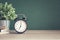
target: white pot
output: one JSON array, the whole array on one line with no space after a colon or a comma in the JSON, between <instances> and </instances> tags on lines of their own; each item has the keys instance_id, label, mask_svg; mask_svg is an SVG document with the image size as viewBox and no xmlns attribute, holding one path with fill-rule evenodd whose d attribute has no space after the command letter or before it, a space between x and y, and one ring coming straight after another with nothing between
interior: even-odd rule
<instances>
[{"instance_id":1,"label":"white pot","mask_svg":"<svg viewBox=\"0 0 60 40\"><path fill-rule=\"evenodd\" d=\"M10 21L8 20L0 20L0 34L5 34L9 33L9 31Z\"/></svg>"}]
</instances>

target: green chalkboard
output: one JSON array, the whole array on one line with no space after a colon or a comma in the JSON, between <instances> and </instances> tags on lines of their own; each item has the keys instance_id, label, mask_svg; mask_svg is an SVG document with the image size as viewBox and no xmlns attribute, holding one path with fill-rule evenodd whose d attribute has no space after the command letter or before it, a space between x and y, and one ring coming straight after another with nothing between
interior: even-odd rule
<instances>
[{"instance_id":1,"label":"green chalkboard","mask_svg":"<svg viewBox=\"0 0 60 40\"><path fill-rule=\"evenodd\" d=\"M5 2L12 3L13 5L16 9L16 14L25 14L27 16L28 20L27 21L28 25L28 29L35 30L60 30L60 0L0 0L0 2L4 3ZM13 23L14 25L14 21L15 20L11 21L10 29L14 29Z\"/></svg>"}]
</instances>

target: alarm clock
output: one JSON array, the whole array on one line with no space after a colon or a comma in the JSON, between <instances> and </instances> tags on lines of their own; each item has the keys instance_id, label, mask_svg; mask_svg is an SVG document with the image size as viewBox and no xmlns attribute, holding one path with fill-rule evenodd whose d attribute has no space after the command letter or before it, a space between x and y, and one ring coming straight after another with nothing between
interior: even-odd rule
<instances>
[{"instance_id":1,"label":"alarm clock","mask_svg":"<svg viewBox=\"0 0 60 40\"><path fill-rule=\"evenodd\" d=\"M23 14L19 14L19 16L13 21L15 21L14 26L15 31L20 34L24 33L27 29L27 25L26 16ZM23 17L22 18L18 17L22 15Z\"/></svg>"}]
</instances>

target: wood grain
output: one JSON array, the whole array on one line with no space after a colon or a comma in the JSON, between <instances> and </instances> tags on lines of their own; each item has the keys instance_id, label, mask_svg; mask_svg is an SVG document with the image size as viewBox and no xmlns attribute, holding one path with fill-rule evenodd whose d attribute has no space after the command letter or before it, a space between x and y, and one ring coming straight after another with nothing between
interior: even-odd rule
<instances>
[{"instance_id":1,"label":"wood grain","mask_svg":"<svg viewBox=\"0 0 60 40\"><path fill-rule=\"evenodd\" d=\"M27 30L26 32L22 34L18 34L13 30L9 32L11 33L9 34L1 34L0 36L0 40L60 40L60 30Z\"/></svg>"}]
</instances>

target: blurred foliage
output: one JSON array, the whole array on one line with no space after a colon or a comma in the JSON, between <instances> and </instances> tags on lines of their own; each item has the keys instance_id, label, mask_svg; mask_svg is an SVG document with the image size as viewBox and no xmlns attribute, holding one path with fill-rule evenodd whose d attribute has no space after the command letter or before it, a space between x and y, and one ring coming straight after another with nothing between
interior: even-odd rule
<instances>
[{"instance_id":1,"label":"blurred foliage","mask_svg":"<svg viewBox=\"0 0 60 40\"><path fill-rule=\"evenodd\" d=\"M8 20L14 20L17 16L16 12L15 14L15 8L11 5L13 4L8 4L6 1L5 4L1 3L0 4L0 19L4 18Z\"/></svg>"}]
</instances>

